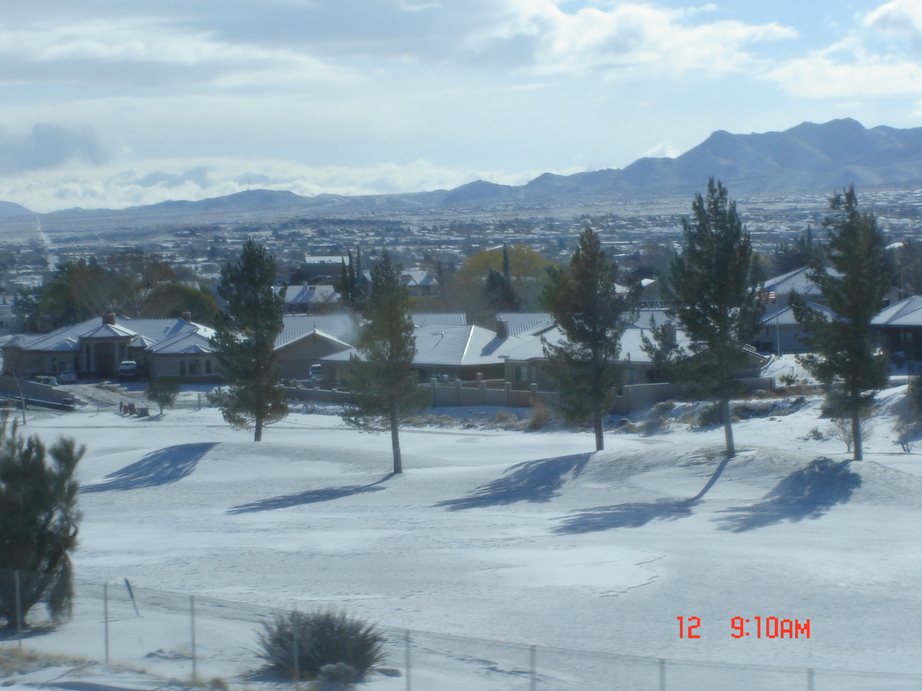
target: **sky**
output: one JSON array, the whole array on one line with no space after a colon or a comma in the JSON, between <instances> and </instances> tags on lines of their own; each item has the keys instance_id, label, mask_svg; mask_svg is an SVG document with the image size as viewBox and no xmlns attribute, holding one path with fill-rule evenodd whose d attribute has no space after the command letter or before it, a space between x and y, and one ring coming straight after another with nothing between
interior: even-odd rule
<instances>
[{"instance_id":1,"label":"sky","mask_svg":"<svg viewBox=\"0 0 922 691\"><path fill-rule=\"evenodd\" d=\"M588 0L83 0L4 0L0 9L0 198L41 213L64 208L118 208L173 199L202 199L254 188L285 189L301 194L375 194L451 188L477 179L519 185L547 171L562 174L625 166L643 156L678 156L720 129L740 134L783 130L798 124L851 117L867 126L922 126L922 0L777 0L770 2L727 0L715 3Z\"/></svg>"}]
</instances>

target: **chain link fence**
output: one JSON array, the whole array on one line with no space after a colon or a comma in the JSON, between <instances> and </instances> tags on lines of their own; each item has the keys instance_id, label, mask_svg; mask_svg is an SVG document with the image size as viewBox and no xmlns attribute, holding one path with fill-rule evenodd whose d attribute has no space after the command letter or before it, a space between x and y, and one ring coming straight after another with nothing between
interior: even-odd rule
<instances>
[{"instance_id":1,"label":"chain link fence","mask_svg":"<svg viewBox=\"0 0 922 691\"><path fill-rule=\"evenodd\" d=\"M371 691L668 691L680 689L802 691L898 691L922 688L922 675L894 674L689 661L572 650L378 626L386 640L387 660L382 668L369 675L363 686ZM289 682L276 672L269 671L259 653L259 635L282 610L226 600L134 587L128 580L104 583L77 579L71 617L55 625L39 604L25 615L26 626L0 633L0 653L15 649L67 658L98 661L109 665L146 672L160 678L240 688L260 682ZM14 584L21 574L0 571L0 579Z\"/></svg>"}]
</instances>

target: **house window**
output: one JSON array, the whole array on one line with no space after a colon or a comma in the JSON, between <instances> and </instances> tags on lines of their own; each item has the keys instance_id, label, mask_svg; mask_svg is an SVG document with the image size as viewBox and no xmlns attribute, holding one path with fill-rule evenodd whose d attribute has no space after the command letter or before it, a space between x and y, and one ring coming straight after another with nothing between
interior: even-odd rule
<instances>
[{"instance_id":1,"label":"house window","mask_svg":"<svg viewBox=\"0 0 922 691\"><path fill-rule=\"evenodd\" d=\"M186 364L184 360L180 360L179 367L179 374L181 377L186 375Z\"/></svg>"},{"instance_id":2,"label":"house window","mask_svg":"<svg viewBox=\"0 0 922 691\"><path fill-rule=\"evenodd\" d=\"M58 369L58 362L56 357L53 357L51 361L51 369L52 373L57 373Z\"/></svg>"},{"instance_id":3,"label":"house window","mask_svg":"<svg viewBox=\"0 0 922 691\"><path fill-rule=\"evenodd\" d=\"M199 362L200 361L194 360L190 362L189 371L190 376L198 376Z\"/></svg>"},{"instance_id":4,"label":"house window","mask_svg":"<svg viewBox=\"0 0 922 691\"><path fill-rule=\"evenodd\" d=\"M208 375L212 374L212 365L210 359L205 360L205 374L209 374Z\"/></svg>"}]
</instances>

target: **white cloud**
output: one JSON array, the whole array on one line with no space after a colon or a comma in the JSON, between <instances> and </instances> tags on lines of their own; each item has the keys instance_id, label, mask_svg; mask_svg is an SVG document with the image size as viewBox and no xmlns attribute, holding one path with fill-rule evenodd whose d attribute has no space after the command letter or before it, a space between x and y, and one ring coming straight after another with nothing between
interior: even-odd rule
<instances>
[{"instance_id":1,"label":"white cloud","mask_svg":"<svg viewBox=\"0 0 922 691\"><path fill-rule=\"evenodd\" d=\"M661 142L649 149L642 154L641 158L674 158L680 155L683 152L670 142Z\"/></svg>"},{"instance_id":2,"label":"white cloud","mask_svg":"<svg viewBox=\"0 0 922 691\"><path fill-rule=\"evenodd\" d=\"M778 82L790 93L803 97L848 99L853 98L911 96L922 94L922 64L913 52L922 49L922 0L893 0L860 17L847 36L830 47L787 62L766 73L767 78Z\"/></svg>"},{"instance_id":3,"label":"white cloud","mask_svg":"<svg viewBox=\"0 0 922 691\"><path fill-rule=\"evenodd\" d=\"M864 20L864 26L898 37L908 37L915 49L922 49L922 0L893 0L867 14Z\"/></svg>"},{"instance_id":4,"label":"white cloud","mask_svg":"<svg viewBox=\"0 0 922 691\"><path fill-rule=\"evenodd\" d=\"M586 7L569 14L551 0L507 0L509 13L505 20L473 33L467 40L467 48L475 53L495 50L495 44L519 40L522 47L533 50L533 68L541 73L580 72L603 70L632 77L656 75L680 75L691 70L706 70L707 74L714 75L742 70L753 63L754 57L743 48L757 42L793 38L798 34L792 29L775 24L751 25L736 21L721 21L697 24L690 21L699 11L664 9L642 3L621 3L609 9ZM699 8L708 11L713 7Z\"/></svg>"},{"instance_id":5,"label":"white cloud","mask_svg":"<svg viewBox=\"0 0 922 691\"><path fill-rule=\"evenodd\" d=\"M350 69L325 63L304 53L290 49L221 41L209 32L183 31L159 21L147 19L93 20L55 26L40 26L24 29L0 28L0 82L13 83L57 82L94 84L101 87L138 86L146 87L180 83L209 83L226 86L246 85L265 87L275 83L291 87L306 83L341 84L356 77Z\"/></svg>"},{"instance_id":6,"label":"white cloud","mask_svg":"<svg viewBox=\"0 0 922 691\"><path fill-rule=\"evenodd\" d=\"M843 98L896 96L922 94L922 65L908 60L893 60L886 57L861 52L854 55L848 60L836 60L834 54L817 53L807 57L790 61L765 75L770 79L778 81L786 90L795 95L816 98Z\"/></svg>"}]
</instances>

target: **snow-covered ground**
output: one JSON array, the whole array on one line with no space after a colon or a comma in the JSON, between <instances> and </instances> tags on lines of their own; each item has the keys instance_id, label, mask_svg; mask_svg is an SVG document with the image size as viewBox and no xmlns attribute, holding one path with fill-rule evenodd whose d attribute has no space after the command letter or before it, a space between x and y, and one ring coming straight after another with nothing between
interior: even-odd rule
<instances>
[{"instance_id":1,"label":"snow-covered ground","mask_svg":"<svg viewBox=\"0 0 922 691\"><path fill-rule=\"evenodd\" d=\"M591 432L502 430L479 424L403 429L404 474L390 477L390 439L351 431L335 415L296 413L266 430L263 443L253 443L249 432L230 430L215 409L174 409L161 418L129 418L95 406L71 414L31 413L24 431L51 440L62 434L88 446L79 468L83 519L75 565L79 577L214 598L284 608L333 604L384 626L550 647L685 660L922 674L919 640L922 629L922 460L917 453L902 453L891 427L904 387L881 392L877 424L866 444L866 461L848 464L843 442L820 438L830 423L819 417L819 398L785 400L775 411L734 424L738 453L700 501L692 502L722 459L723 428L698 429L673 419L654 434L609 430L605 450L594 454ZM732 637L732 617L810 620L810 638ZM59 632L27 640L27 647L56 649L53 640L82 625L76 619ZM680 637L679 617L699 617L698 639ZM381 678L368 688L403 689L403 680ZM86 635L86 657L99 660L99 640Z\"/></svg>"}]
</instances>

